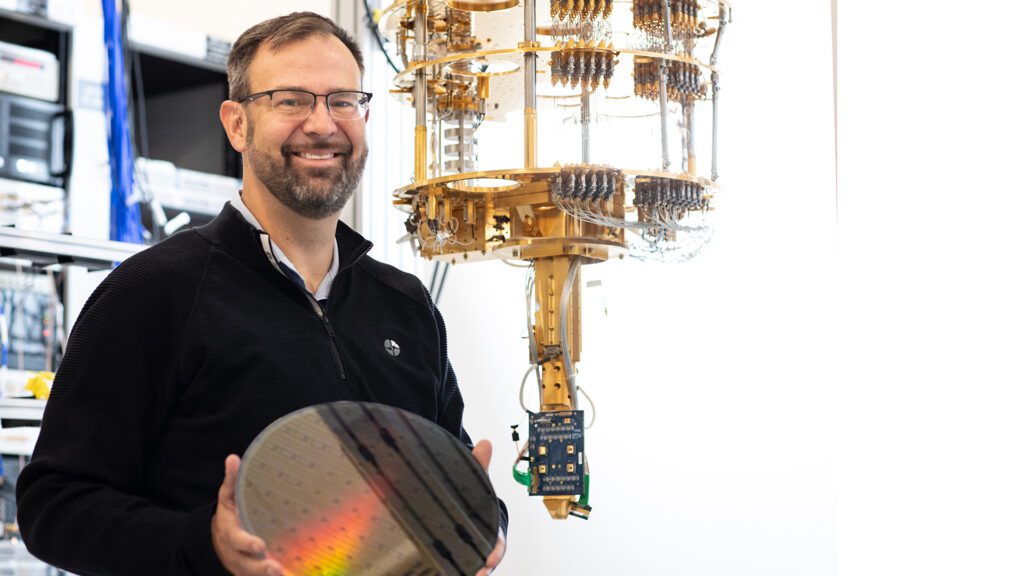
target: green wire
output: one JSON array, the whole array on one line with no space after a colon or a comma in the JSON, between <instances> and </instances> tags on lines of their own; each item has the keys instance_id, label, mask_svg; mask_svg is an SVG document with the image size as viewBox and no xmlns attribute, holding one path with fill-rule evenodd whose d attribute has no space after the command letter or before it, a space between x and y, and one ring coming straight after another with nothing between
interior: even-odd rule
<instances>
[{"instance_id":1,"label":"green wire","mask_svg":"<svg viewBox=\"0 0 1024 576\"><path fill-rule=\"evenodd\" d=\"M590 479L589 474L584 474L584 482L583 493L577 503L578 507L587 507L589 504L589 483Z\"/></svg>"},{"instance_id":2,"label":"green wire","mask_svg":"<svg viewBox=\"0 0 1024 576\"><path fill-rule=\"evenodd\" d=\"M530 489L531 483L531 479L530 474L527 470L526 472L518 470L517 467L520 461L517 461L512 468L513 476L514 480Z\"/></svg>"},{"instance_id":3,"label":"green wire","mask_svg":"<svg viewBox=\"0 0 1024 576\"><path fill-rule=\"evenodd\" d=\"M517 467L520 461L517 461L512 468L513 479L518 483L529 488L531 487L531 474L527 471L520 471ZM582 508L589 508L589 493L590 475L585 473L584 480L583 492L576 505Z\"/></svg>"}]
</instances>

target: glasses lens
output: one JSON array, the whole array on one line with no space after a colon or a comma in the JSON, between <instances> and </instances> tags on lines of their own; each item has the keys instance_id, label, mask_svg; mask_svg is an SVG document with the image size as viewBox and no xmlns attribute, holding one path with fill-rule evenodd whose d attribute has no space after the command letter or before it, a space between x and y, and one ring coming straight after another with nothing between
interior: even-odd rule
<instances>
[{"instance_id":1,"label":"glasses lens","mask_svg":"<svg viewBox=\"0 0 1024 576\"><path fill-rule=\"evenodd\" d=\"M273 109L277 113L288 116L304 116L309 114L314 100L314 95L310 93L301 91L274 91L272 98Z\"/></svg>"},{"instance_id":2,"label":"glasses lens","mask_svg":"<svg viewBox=\"0 0 1024 576\"><path fill-rule=\"evenodd\" d=\"M328 100L328 105L333 116L342 119L348 119L361 116L365 110L365 97L362 93L356 92L338 92L329 95Z\"/></svg>"}]
</instances>

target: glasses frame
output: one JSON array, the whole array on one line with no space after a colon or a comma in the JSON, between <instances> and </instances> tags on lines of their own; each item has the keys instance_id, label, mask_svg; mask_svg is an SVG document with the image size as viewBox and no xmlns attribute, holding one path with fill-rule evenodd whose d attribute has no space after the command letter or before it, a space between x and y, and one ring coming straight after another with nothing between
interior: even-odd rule
<instances>
[{"instance_id":1,"label":"glasses frame","mask_svg":"<svg viewBox=\"0 0 1024 576\"><path fill-rule=\"evenodd\" d=\"M237 103L243 104L265 96L272 102L274 93L285 92L298 92L308 94L313 96L313 101L306 115L301 118L303 121L313 114L320 97L323 97L329 116L333 119L341 121L352 120L358 118L362 118L368 110L368 106L373 94L369 92L354 90L344 90L323 94L317 94L308 90L286 88L263 91L247 95L236 100ZM329 98L336 94L358 94L361 96L356 104L363 110L357 116L350 118L338 118L331 110L328 104Z\"/></svg>"}]
</instances>

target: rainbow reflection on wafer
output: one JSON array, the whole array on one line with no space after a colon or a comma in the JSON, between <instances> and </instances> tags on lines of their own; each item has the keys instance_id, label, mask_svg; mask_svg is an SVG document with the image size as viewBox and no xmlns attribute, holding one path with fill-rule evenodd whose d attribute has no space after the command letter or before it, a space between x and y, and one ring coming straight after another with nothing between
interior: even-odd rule
<instances>
[{"instance_id":1,"label":"rainbow reflection on wafer","mask_svg":"<svg viewBox=\"0 0 1024 576\"><path fill-rule=\"evenodd\" d=\"M283 538L273 549L274 556L291 573L296 575L325 576L347 576L355 573L352 567L376 526L374 515L380 513L383 507L375 495L367 493L355 501L347 502L341 506L325 509L321 515L332 520L325 526L321 523L301 527L292 536Z\"/></svg>"}]
</instances>

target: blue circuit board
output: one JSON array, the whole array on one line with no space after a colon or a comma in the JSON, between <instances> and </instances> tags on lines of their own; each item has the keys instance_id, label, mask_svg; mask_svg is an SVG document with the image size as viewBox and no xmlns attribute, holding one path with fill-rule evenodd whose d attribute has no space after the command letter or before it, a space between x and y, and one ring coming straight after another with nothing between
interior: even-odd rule
<instances>
[{"instance_id":1,"label":"blue circuit board","mask_svg":"<svg viewBox=\"0 0 1024 576\"><path fill-rule=\"evenodd\" d=\"M584 416L581 410L534 413L530 414L529 445L531 483L530 494L537 496L568 495L581 495L584 489Z\"/></svg>"}]
</instances>

